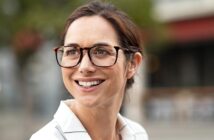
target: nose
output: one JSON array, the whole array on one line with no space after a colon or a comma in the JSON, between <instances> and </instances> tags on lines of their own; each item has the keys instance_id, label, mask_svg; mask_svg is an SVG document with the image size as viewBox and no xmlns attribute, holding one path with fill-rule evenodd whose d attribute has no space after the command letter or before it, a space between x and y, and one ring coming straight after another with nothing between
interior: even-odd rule
<instances>
[{"instance_id":1,"label":"nose","mask_svg":"<svg viewBox=\"0 0 214 140\"><path fill-rule=\"evenodd\" d=\"M92 64L88 55L88 53L85 53L85 55L84 53L81 61L79 65L79 68L78 68L80 72L81 73L86 74L95 72L96 69L93 64Z\"/></svg>"}]
</instances>

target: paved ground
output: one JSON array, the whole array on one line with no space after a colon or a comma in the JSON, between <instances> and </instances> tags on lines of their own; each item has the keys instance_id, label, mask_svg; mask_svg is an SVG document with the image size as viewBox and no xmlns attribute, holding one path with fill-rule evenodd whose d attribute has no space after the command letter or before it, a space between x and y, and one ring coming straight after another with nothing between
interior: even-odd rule
<instances>
[{"instance_id":1,"label":"paved ground","mask_svg":"<svg viewBox=\"0 0 214 140\"><path fill-rule=\"evenodd\" d=\"M164 122L160 123L156 122L152 123L153 122L148 122L145 126L149 134L150 138L150 140L213 140L214 138L214 122L179 122L170 123Z\"/></svg>"},{"instance_id":2,"label":"paved ground","mask_svg":"<svg viewBox=\"0 0 214 140\"><path fill-rule=\"evenodd\" d=\"M148 120L142 117L138 110L136 108L131 108L127 114L128 117L140 123L144 126L147 131L149 135L149 139L152 140L214 140L214 119L209 121L204 121L200 120L196 121L171 121L156 121Z\"/></svg>"},{"instance_id":3,"label":"paved ground","mask_svg":"<svg viewBox=\"0 0 214 140\"><path fill-rule=\"evenodd\" d=\"M211 122L200 122L202 121L192 123L188 122L175 122L171 123L167 122L155 122L145 121L143 124L149 134L150 140L213 140L214 138L214 122L210 121ZM26 114L22 112L0 112L0 140L28 140L31 134L36 130L42 126L48 121L47 119L43 119L36 117L26 117Z\"/></svg>"}]
</instances>

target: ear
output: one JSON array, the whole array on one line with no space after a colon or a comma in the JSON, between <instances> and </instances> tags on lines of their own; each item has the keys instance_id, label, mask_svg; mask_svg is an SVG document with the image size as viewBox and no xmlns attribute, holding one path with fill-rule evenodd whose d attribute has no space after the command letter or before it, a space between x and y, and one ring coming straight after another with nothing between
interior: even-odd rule
<instances>
[{"instance_id":1,"label":"ear","mask_svg":"<svg viewBox=\"0 0 214 140\"><path fill-rule=\"evenodd\" d=\"M141 63L143 58L141 54L142 53L136 52L138 53L135 53L131 61L129 62L127 70L127 79L129 79L133 77L137 71Z\"/></svg>"}]
</instances>

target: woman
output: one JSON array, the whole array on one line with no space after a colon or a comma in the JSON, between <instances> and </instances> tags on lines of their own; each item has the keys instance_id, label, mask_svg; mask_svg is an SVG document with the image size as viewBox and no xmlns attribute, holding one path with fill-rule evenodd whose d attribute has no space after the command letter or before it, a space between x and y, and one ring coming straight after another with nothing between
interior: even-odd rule
<instances>
[{"instance_id":1,"label":"woman","mask_svg":"<svg viewBox=\"0 0 214 140\"><path fill-rule=\"evenodd\" d=\"M134 82L133 77L137 70L142 60L140 44L140 37L136 27L124 13L118 10L110 4L99 2L92 2L88 4L80 7L74 11L68 19L62 39L61 46L55 49L57 61L62 68L61 70L64 84L67 89L74 99L62 101L52 121L32 136L30 140L41 140L45 139L52 140L147 140L148 136L143 127L136 123L122 116L118 113L120 109L126 91Z\"/></svg>"}]
</instances>

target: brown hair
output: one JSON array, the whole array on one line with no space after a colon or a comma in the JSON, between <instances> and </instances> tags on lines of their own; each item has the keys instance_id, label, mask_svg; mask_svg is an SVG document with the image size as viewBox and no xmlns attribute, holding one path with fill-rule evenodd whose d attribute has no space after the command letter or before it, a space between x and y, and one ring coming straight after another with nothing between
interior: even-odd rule
<instances>
[{"instance_id":1,"label":"brown hair","mask_svg":"<svg viewBox=\"0 0 214 140\"><path fill-rule=\"evenodd\" d=\"M72 22L81 17L97 15L102 17L108 21L113 27L117 33L120 45L122 47L126 48L135 52L140 52L142 53L141 43L141 38L139 30L137 27L129 18L125 13L117 9L113 4L102 2L96 1L92 1L87 4L80 7L75 10L69 17L66 22L66 23L63 35L62 33L61 45L64 45L64 42L65 36L69 27ZM132 78L128 79L126 85L126 89L130 88L134 82L133 76ZM131 60L132 56L135 53L125 52L125 55L127 60Z\"/></svg>"}]
</instances>

